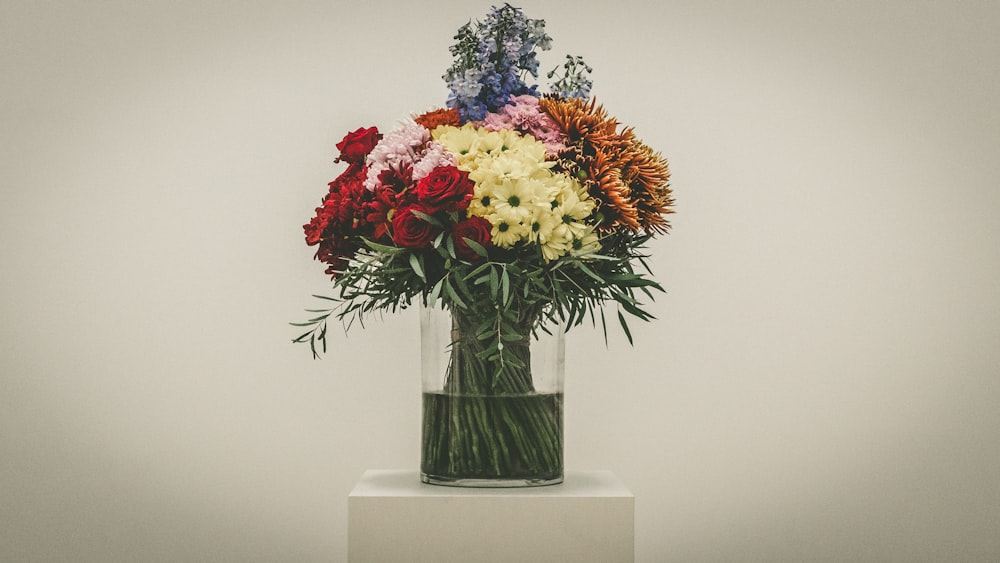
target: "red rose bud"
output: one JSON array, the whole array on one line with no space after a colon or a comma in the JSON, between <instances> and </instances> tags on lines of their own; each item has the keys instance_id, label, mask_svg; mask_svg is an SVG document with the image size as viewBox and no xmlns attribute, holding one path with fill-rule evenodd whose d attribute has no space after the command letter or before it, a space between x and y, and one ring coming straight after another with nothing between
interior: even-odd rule
<instances>
[{"instance_id":1,"label":"red rose bud","mask_svg":"<svg viewBox=\"0 0 1000 563\"><path fill-rule=\"evenodd\" d=\"M341 142L335 146L340 151L340 155L334 162L347 162L353 164L363 164L367 156L382 137L375 126L370 128L360 128L346 135Z\"/></svg>"},{"instance_id":2,"label":"red rose bud","mask_svg":"<svg viewBox=\"0 0 1000 563\"><path fill-rule=\"evenodd\" d=\"M460 170L454 166L437 166L426 176L417 183L415 191L418 201L433 212L442 211L460 211L467 208L473 196L474 190L474 183L470 180L467 172Z\"/></svg>"},{"instance_id":3,"label":"red rose bud","mask_svg":"<svg viewBox=\"0 0 1000 563\"><path fill-rule=\"evenodd\" d=\"M456 252L460 258L471 261L481 258L477 252L469 246L466 239L472 240L486 248L490 245L492 226L485 218L475 216L462 221L455 225L452 234Z\"/></svg>"},{"instance_id":4,"label":"red rose bud","mask_svg":"<svg viewBox=\"0 0 1000 563\"><path fill-rule=\"evenodd\" d=\"M438 231L435 226L413 214L413 209L429 215L430 211L418 205L413 205L400 210L393 216L392 223L393 230L392 237L395 244L401 247L410 248L423 248L428 246Z\"/></svg>"}]
</instances>

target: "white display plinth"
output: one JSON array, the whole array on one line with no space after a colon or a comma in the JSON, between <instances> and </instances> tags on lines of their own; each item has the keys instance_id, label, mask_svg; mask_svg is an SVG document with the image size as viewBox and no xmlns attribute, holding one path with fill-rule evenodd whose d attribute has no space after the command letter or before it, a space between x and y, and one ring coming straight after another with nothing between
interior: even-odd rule
<instances>
[{"instance_id":1,"label":"white display plinth","mask_svg":"<svg viewBox=\"0 0 1000 563\"><path fill-rule=\"evenodd\" d=\"M418 472L402 470L368 470L349 495L348 558L350 563L387 562L481 563L498 562L551 562L560 561L609 563L634 561L634 496L610 471L568 471L562 484L538 487L501 489L448 487L421 483Z\"/></svg>"}]
</instances>

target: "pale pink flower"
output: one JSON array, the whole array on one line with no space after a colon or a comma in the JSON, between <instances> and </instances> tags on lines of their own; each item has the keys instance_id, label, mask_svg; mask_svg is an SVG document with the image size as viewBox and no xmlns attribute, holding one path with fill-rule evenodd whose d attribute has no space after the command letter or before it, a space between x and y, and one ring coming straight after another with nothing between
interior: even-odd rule
<instances>
[{"instance_id":1,"label":"pale pink flower","mask_svg":"<svg viewBox=\"0 0 1000 563\"><path fill-rule=\"evenodd\" d=\"M485 128L491 130L512 129L525 134L529 134L545 145L547 154L555 155L566 148L563 142L563 134L555 122L542 111L536 97L529 95L511 96L512 103L499 108L496 113L488 113L480 125Z\"/></svg>"},{"instance_id":2,"label":"pale pink flower","mask_svg":"<svg viewBox=\"0 0 1000 563\"><path fill-rule=\"evenodd\" d=\"M417 162L413 165L412 174L413 181L415 182L429 175L432 170L439 166L456 165L457 161L455 155L446 151L443 145L436 141L430 141L426 146L426 150L420 157Z\"/></svg>"},{"instance_id":3,"label":"pale pink flower","mask_svg":"<svg viewBox=\"0 0 1000 563\"><path fill-rule=\"evenodd\" d=\"M369 190L374 190L378 183L379 174L390 169L398 171L408 166L412 167L426 151L427 145L430 140L430 133L410 118L402 122L401 126L384 135L383 139L379 141L367 157L368 173L364 185Z\"/></svg>"}]
</instances>

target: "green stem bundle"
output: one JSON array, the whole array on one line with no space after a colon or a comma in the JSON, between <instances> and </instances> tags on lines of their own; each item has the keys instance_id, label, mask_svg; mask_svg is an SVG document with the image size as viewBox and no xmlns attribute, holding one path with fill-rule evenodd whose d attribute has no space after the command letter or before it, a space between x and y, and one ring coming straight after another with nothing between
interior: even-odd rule
<instances>
[{"instance_id":1,"label":"green stem bundle","mask_svg":"<svg viewBox=\"0 0 1000 563\"><path fill-rule=\"evenodd\" d=\"M561 479L563 466L562 443L562 393L536 393L531 372L531 328L538 320L538 314L526 313L518 315L517 338L506 338L502 356L491 352L496 346L495 338L477 330L481 316L465 311L460 313L453 310L449 364L442 392L424 394L422 473L438 481L478 480L551 481Z\"/></svg>"}]
</instances>

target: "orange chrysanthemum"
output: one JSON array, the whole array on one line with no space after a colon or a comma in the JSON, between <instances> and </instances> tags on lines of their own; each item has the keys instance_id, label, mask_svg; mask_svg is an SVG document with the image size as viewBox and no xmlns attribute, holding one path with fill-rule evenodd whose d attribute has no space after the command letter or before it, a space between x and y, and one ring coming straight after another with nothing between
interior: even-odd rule
<instances>
[{"instance_id":1,"label":"orange chrysanthemum","mask_svg":"<svg viewBox=\"0 0 1000 563\"><path fill-rule=\"evenodd\" d=\"M664 216L675 212L672 208L674 202L669 182L670 176L668 163L660 154L636 139L630 148L622 173L623 182L630 187L639 216L640 223L648 230L664 233L669 230L669 222Z\"/></svg>"},{"instance_id":2,"label":"orange chrysanthemum","mask_svg":"<svg viewBox=\"0 0 1000 563\"><path fill-rule=\"evenodd\" d=\"M425 113L413 119L419 124L432 132L437 127L443 125L456 126L460 126L460 117L457 109L437 109Z\"/></svg>"},{"instance_id":3,"label":"orange chrysanthemum","mask_svg":"<svg viewBox=\"0 0 1000 563\"><path fill-rule=\"evenodd\" d=\"M598 210L603 216L603 225L608 227L623 226L631 230L638 230L641 225L638 211L633 201L627 184L623 181L621 168L616 156L605 153L601 148L597 148L595 155L590 164L590 175L593 179L599 192L596 197L601 203Z\"/></svg>"},{"instance_id":4,"label":"orange chrysanthemum","mask_svg":"<svg viewBox=\"0 0 1000 563\"><path fill-rule=\"evenodd\" d=\"M631 128L619 129L619 123L594 101L543 97L539 105L565 133L567 150L559 154L558 167L579 178L589 187L591 194L598 202L598 211L602 217L601 228L607 230L621 228L633 231L644 230L666 233L670 226L664 215L671 213L673 202L669 185L669 169L666 160L638 139Z\"/></svg>"}]
</instances>

